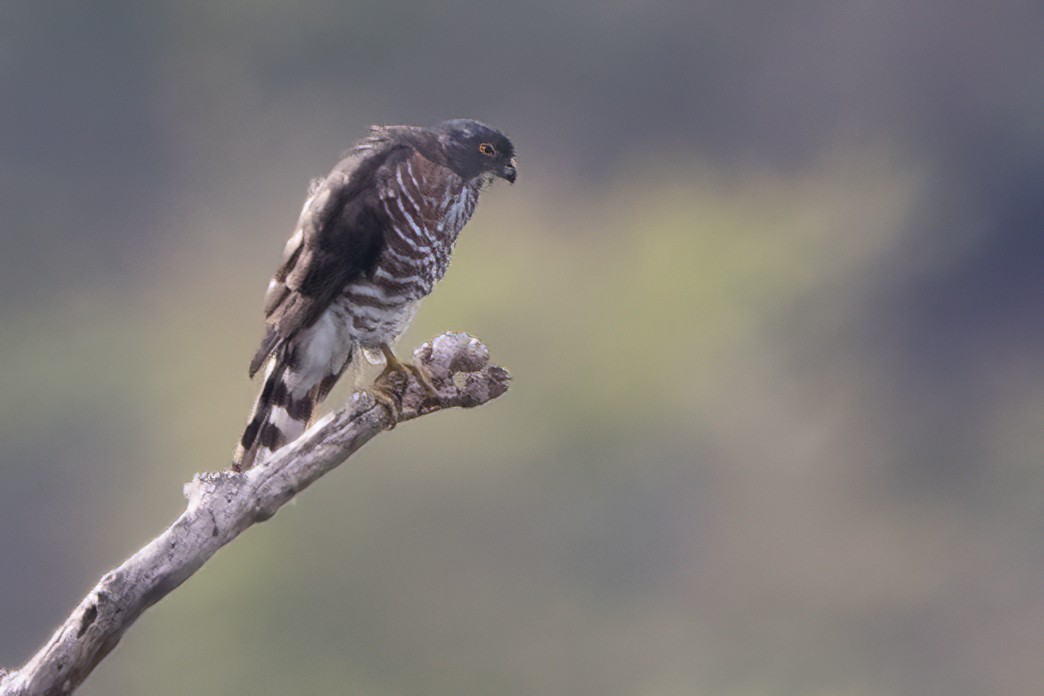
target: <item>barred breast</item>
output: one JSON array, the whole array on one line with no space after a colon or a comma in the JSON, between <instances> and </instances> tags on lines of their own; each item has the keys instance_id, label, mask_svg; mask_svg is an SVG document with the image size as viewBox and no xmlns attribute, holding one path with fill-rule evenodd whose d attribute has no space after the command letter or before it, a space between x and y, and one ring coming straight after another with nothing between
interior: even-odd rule
<instances>
[{"instance_id":1,"label":"barred breast","mask_svg":"<svg viewBox=\"0 0 1044 696\"><path fill-rule=\"evenodd\" d=\"M347 285L336 302L348 318L350 335L360 346L376 349L381 343L392 343L405 331L416 312L419 301L431 292L435 283L445 275L457 236L474 211L479 189L416 153L396 165L384 190L382 204L389 223L384 246L371 276L358 279Z\"/></svg>"}]
</instances>

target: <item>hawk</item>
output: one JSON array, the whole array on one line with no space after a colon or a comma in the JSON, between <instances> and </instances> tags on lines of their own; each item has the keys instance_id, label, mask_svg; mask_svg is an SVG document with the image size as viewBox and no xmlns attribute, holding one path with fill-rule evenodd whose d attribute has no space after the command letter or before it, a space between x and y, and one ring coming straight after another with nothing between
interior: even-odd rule
<instances>
[{"instance_id":1,"label":"hawk","mask_svg":"<svg viewBox=\"0 0 1044 696\"><path fill-rule=\"evenodd\" d=\"M497 176L513 183L516 177L514 146L502 132L474 120L457 118L431 127L377 126L353 146L325 178L314 181L294 231L285 247L282 262L269 284L265 298L266 332L248 370L252 378L264 366L264 382L234 456L233 469L244 470L264 460L281 446L296 439L306 428L316 407L362 350L384 353L387 371L413 370L429 389L431 383L420 368L398 362L390 348L412 320L418 305L447 270L455 240L475 209L480 191Z\"/></svg>"}]
</instances>

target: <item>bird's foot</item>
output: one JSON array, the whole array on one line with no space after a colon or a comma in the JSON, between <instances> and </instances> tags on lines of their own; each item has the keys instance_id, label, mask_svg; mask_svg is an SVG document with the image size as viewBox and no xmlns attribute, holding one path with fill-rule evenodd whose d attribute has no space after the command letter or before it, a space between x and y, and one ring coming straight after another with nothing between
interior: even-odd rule
<instances>
[{"instance_id":1,"label":"bird's foot","mask_svg":"<svg viewBox=\"0 0 1044 696\"><path fill-rule=\"evenodd\" d=\"M372 391L375 401L387 408L391 417L392 423L389 429L393 428L398 421L401 414L401 405L402 395L408 384L408 377L410 373L430 397L438 397L439 393L426 369L421 365L414 363L404 363L399 361L389 347L385 344L381 346L387 365L374 382Z\"/></svg>"},{"instance_id":2,"label":"bird's foot","mask_svg":"<svg viewBox=\"0 0 1044 696\"><path fill-rule=\"evenodd\" d=\"M389 430L394 429L401 415L401 398L402 390L405 386L401 380L405 380L405 376L402 372L386 369L374 382L370 391L373 398L376 403L385 407L389 413L390 421Z\"/></svg>"},{"instance_id":3,"label":"bird's foot","mask_svg":"<svg viewBox=\"0 0 1044 696\"><path fill-rule=\"evenodd\" d=\"M398 360L391 349L387 344L382 344L381 349L386 361L386 366L380 377L382 377L391 371L403 373L410 372L429 395L433 397L438 397L439 393L426 369L421 365L414 363L403 363Z\"/></svg>"},{"instance_id":4,"label":"bird's foot","mask_svg":"<svg viewBox=\"0 0 1044 696\"><path fill-rule=\"evenodd\" d=\"M415 363L405 363L401 365L412 373L418 382L430 397L439 397L439 392L433 382L429 373L422 365Z\"/></svg>"}]
</instances>

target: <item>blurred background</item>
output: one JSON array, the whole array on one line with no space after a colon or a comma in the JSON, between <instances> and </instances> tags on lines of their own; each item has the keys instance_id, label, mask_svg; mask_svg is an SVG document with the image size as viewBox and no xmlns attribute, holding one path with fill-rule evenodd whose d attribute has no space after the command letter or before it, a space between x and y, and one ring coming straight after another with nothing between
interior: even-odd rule
<instances>
[{"instance_id":1,"label":"blurred background","mask_svg":"<svg viewBox=\"0 0 1044 696\"><path fill-rule=\"evenodd\" d=\"M1039 2L865 1L402 3L373 0L13 2L0 4L0 204L4 212L0 288L0 665L23 664L101 576L170 523L183 510L182 486L196 472L226 466L256 391L245 371L262 332L261 298L308 187L371 122L429 124L458 115L483 119L510 134L520 151L519 183L490 189L458 245L452 267L401 344L403 352L445 329L480 335L515 378L510 394L479 411L438 413L382 436L264 525L250 531L143 617L79 692L86 695L263 694L935 695L1040 694L1044 679L1044 212L1044 10Z\"/></svg>"}]
</instances>

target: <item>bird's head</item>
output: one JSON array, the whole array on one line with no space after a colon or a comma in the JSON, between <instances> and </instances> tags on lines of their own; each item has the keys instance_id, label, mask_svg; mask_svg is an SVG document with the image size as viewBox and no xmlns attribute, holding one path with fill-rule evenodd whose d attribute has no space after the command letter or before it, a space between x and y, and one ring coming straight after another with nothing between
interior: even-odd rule
<instances>
[{"instance_id":1,"label":"bird's head","mask_svg":"<svg viewBox=\"0 0 1044 696\"><path fill-rule=\"evenodd\" d=\"M448 165L461 176L466 179L497 176L513 184L517 174L514 147L510 140L499 131L475 120L467 119L455 119L440 123L434 129L446 155Z\"/></svg>"}]
</instances>

